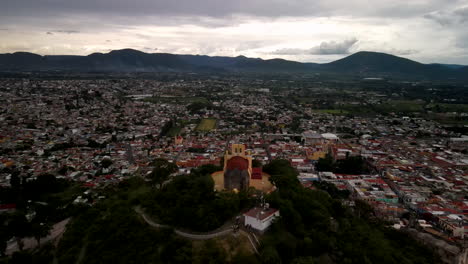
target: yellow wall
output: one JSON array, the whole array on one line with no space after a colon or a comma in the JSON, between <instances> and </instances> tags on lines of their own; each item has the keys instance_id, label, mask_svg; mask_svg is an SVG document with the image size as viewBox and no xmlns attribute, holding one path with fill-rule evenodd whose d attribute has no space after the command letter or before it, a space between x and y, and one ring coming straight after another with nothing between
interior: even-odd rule
<instances>
[{"instance_id":1,"label":"yellow wall","mask_svg":"<svg viewBox=\"0 0 468 264\"><path fill-rule=\"evenodd\" d=\"M313 153L308 157L308 158L312 160L319 160L321 158L325 158L325 157L327 153L323 151L317 151Z\"/></svg>"},{"instance_id":2,"label":"yellow wall","mask_svg":"<svg viewBox=\"0 0 468 264\"><path fill-rule=\"evenodd\" d=\"M265 173L262 173L262 179L251 179L252 169L252 160L251 153L245 151L245 145L241 144L233 144L230 151L226 151L224 158L224 169L225 171L227 165L227 161L233 157L238 156L247 159L249 164L248 172L249 174L249 186L264 192L268 192L273 191L274 187L269 180L269 175ZM212 174L211 176L214 180L215 186L214 186L217 191L220 191L224 189L224 171L219 171Z\"/></svg>"},{"instance_id":3,"label":"yellow wall","mask_svg":"<svg viewBox=\"0 0 468 264\"><path fill-rule=\"evenodd\" d=\"M244 158L248 160L248 168L249 178L251 178L252 172L252 158L249 153L245 151L245 145L243 144L232 144L231 149L231 151L226 151L224 158L224 166L223 170L225 171L226 170L227 162L233 157L238 156Z\"/></svg>"}]
</instances>

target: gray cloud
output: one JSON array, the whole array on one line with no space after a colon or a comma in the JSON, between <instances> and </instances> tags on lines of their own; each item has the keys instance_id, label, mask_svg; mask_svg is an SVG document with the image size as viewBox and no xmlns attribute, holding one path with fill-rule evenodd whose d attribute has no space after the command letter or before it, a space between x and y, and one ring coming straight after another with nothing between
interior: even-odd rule
<instances>
[{"instance_id":1,"label":"gray cloud","mask_svg":"<svg viewBox=\"0 0 468 264\"><path fill-rule=\"evenodd\" d=\"M80 31L74 30L54 30L52 31L47 31L46 34L49 35L53 35L57 33L58 34L75 34L80 33Z\"/></svg>"},{"instance_id":2,"label":"gray cloud","mask_svg":"<svg viewBox=\"0 0 468 264\"><path fill-rule=\"evenodd\" d=\"M393 49L389 52L392 54L397 55L411 55L415 54L419 52L418 50L410 49Z\"/></svg>"},{"instance_id":3,"label":"gray cloud","mask_svg":"<svg viewBox=\"0 0 468 264\"><path fill-rule=\"evenodd\" d=\"M467 22L468 20L468 6L464 6L466 7L459 8L454 11L454 14L458 16L460 20L460 21L465 22Z\"/></svg>"},{"instance_id":4,"label":"gray cloud","mask_svg":"<svg viewBox=\"0 0 468 264\"><path fill-rule=\"evenodd\" d=\"M368 1L364 0L343 1L339 0L235 0L231 1L211 0L175 0L171 1L163 0L98 0L63 1L51 0L16 0L3 3L0 15L19 16L17 15L29 16L33 13L47 16L51 14L57 15L72 14L89 14L93 13L98 15L113 14L121 16L145 15L154 16L166 15L173 16L195 16L224 17L239 14L254 16L274 17L295 16L333 16L331 15L390 17L409 17L440 9L457 2L457 0L435 0L413 1L376 1L369 5Z\"/></svg>"},{"instance_id":5,"label":"gray cloud","mask_svg":"<svg viewBox=\"0 0 468 264\"><path fill-rule=\"evenodd\" d=\"M154 52L158 50L158 48L145 47L141 48L147 52Z\"/></svg>"},{"instance_id":6,"label":"gray cloud","mask_svg":"<svg viewBox=\"0 0 468 264\"><path fill-rule=\"evenodd\" d=\"M466 48L468 45L468 33L465 33L458 35L455 40L455 45L459 48Z\"/></svg>"},{"instance_id":7,"label":"gray cloud","mask_svg":"<svg viewBox=\"0 0 468 264\"><path fill-rule=\"evenodd\" d=\"M240 52L248 50L260 48L264 46L265 44L265 42L263 41L246 41L248 42L243 42L239 44L238 45L235 49L236 52Z\"/></svg>"},{"instance_id":8,"label":"gray cloud","mask_svg":"<svg viewBox=\"0 0 468 264\"><path fill-rule=\"evenodd\" d=\"M458 7L452 10L441 10L432 12L424 15L425 18L428 19L432 20L443 26L449 26L461 24L468 22L468 6L461 6L463 7Z\"/></svg>"},{"instance_id":9,"label":"gray cloud","mask_svg":"<svg viewBox=\"0 0 468 264\"><path fill-rule=\"evenodd\" d=\"M126 15L133 14L154 15L207 16L217 17L235 14L249 14L262 16L307 15L316 13L320 6L312 1L303 0L293 1L271 0L239 0L235 1L201 0L197 1L189 0L165 1L167 0L137 0L133 1L123 0L103 0L99 1L91 0L69 1L33 0L16 0L4 3L1 14L31 14L32 9L39 14L60 12L65 13L92 13L107 14L112 13Z\"/></svg>"},{"instance_id":10,"label":"gray cloud","mask_svg":"<svg viewBox=\"0 0 468 264\"><path fill-rule=\"evenodd\" d=\"M58 33L72 34L76 34L81 32L77 30L55 30L51 32Z\"/></svg>"},{"instance_id":11,"label":"gray cloud","mask_svg":"<svg viewBox=\"0 0 468 264\"><path fill-rule=\"evenodd\" d=\"M322 42L319 46L315 47L310 50L310 54L324 55L341 54L349 54L351 48L359 41L355 38L347 40L340 42L333 41L329 42Z\"/></svg>"},{"instance_id":12,"label":"gray cloud","mask_svg":"<svg viewBox=\"0 0 468 264\"><path fill-rule=\"evenodd\" d=\"M448 14L444 12L436 11L437 12L432 12L424 15L424 18L432 20L443 26L447 26L452 24L453 22L453 17L449 16Z\"/></svg>"},{"instance_id":13,"label":"gray cloud","mask_svg":"<svg viewBox=\"0 0 468 264\"><path fill-rule=\"evenodd\" d=\"M370 49L369 51L381 52L390 54L394 55L403 56L413 55L419 53L419 51L414 49L406 49L388 48L382 48L380 49Z\"/></svg>"},{"instance_id":14,"label":"gray cloud","mask_svg":"<svg viewBox=\"0 0 468 264\"><path fill-rule=\"evenodd\" d=\"M27 45L34 51L45 54L62 53L85 54L92 52L123 48L149 48L156 46L163 52L195 53L217 55L239 55L272 57L278 55L286 55L291 58L303 61L338 59L344 55L363 49L376 50L384 48L383 52L401 55L415 55L419 59L427 61L443 60L447 58L446 62L459 63L463 59L453 54L468 54L468 39L465 32L468 21L468 0L393 0L375 1L370 4L368 0L237 0L228 1L216 0L82 0L4 0L0 9L0 26L0 36L5 36L0 45L0 51L11 51L19 45ZM341 41L326 41L317 46L310 48L307 44L333 39ZM342 40L348 36L354 36L361 41L354 39ZM55 36L43 37L48 31ZM439 28L435 23L444 26L444 31ZM276 50L279 47L297 47Z\"/></svg>"},{"instance_id":15,"label":"gray cloud","mask_svg":"<svg viewBox=\"0 0 468 264\"><path fill-rule=\"evenodd\" d=\"M279 49L270 53L276 55L344 55L349 54L351 49L358 41L355 37L351 39L346 40L339 42L335 41L323 42L321 44L310 49L299 49L289 48Z\"/></svg>"}]
</instances>

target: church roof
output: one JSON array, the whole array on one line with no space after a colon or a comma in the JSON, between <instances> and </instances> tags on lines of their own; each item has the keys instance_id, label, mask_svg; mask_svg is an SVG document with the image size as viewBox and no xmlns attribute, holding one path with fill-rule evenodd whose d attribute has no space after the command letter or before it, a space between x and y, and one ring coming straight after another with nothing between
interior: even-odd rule
<instances>
[{"instance_id":1,"label":"church roof","mask_svg":"<svg viewBox=\"0 0 468 264\"><path fill-rule=\"evenodd\" d=\"M247 159L237 156L235 156L228 160L227 163L226 169L231 170L236 169L243 170L247 170L249 166L249 163Z\"/></svg>"}]
</instances>

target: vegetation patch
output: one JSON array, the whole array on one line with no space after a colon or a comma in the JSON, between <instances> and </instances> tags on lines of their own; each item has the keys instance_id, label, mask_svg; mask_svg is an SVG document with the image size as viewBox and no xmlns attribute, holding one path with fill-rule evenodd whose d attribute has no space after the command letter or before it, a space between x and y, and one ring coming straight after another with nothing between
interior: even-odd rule
<instances>
[{"instance_id":1,"label":"vegetation patch","mask_svg":"<svg viewBox=\"0 0 468 264\"><path fill-rule=\"evenodd\" d=\"M341 109L316 109L312 111L317 113L332 114L339 115L344 114L342 115L350 113L349 112L349 111Z\"/></svg>"},{"instance_id":2,"label":"vegetation patch","mask_svg":"<svg viewBox=\"0 0 468 264\"><path fill-rule=\"evenodd\" d=\"M453 112L459 112L464 113L468 112L468 104L444 104L434 103L436 104L431 104L427 105L427 109L432 111L440 113Z\"/></svg>"},{"instance_id":3,"label":"vegetation patch","mask_svg":"<svg viewBox=\"0 0 468 264\"><path fill-rule=\"evenodd\" d=\"M404 100L392 100L385 103L378 105L375 106L378 111L387 113L391 112L422 112L424 109L424 101L420 101L416 100L412 101Z\"/></svg>"},{"instance_id":4,"label":"vegetation patch","mask_svg":"<svg viewBox=\"0 0 468 264\"><path fill-rule=\"evenodd\" d=\"M175 127L171 127L169 131L167 132L166 136L174 137L175 136L179 135L182 129L182 127L177 126Z\"/></svg>"},{"instance_id":5,"label":"vegetation patch","mask_svg":"<svg viewBox=\"0 0 468 264\"><path fill-rule=\"evenodd\" d=\"M216 127L216 123L217 121L218 120L209 118L207 119L202 119L198 125L197 124L196 130L198 131L202 131L207 132L212 130Z\"/></svg>"},{"instance_id":6,"label":"vegetation patch","mask_svg":"<svg viewBox=\"0 0 468 264\"><path fill-rule=\"evenodd\" d=\"M206 98L202 97L148 97L150 98L145 98L144 101L148 102L162 104L160 103L177 104L182 104L201 103L208 104L209 102Z\"/></svg>"},{"instance_id":7,"label":"vegetation patch","mask_svg":"<svg viewBox=\"0 0 468 264\"><path fill-rule=\"evenodd\" d=\"M339 191L332 185L315 186L320 190L313 190L302 187L297 178L298 173L287 160L275 160L264 167L264 171L269 173L278 190L270 194L265 198L271 207L280 209L281 217L261 239L260 256L263 263L403 263L441 263L436 254L412 239L409 235L387 227L374 216L372 209L367 203L357 200L353 209L342 205L342 200L347 195Z\"/></svg>"},{"instance_id":8,"label":"vegetation patch","mask_svg":"<svg viewBox=\"0 0 468 264\"><path fill-rule=\"evenodd\" d=\"M191 231L211 231L221 226L237 214L242 209L249 208L252 201L247 192L241 192L238 194L231 192L215 192L213 179L210 174L221 169L217 166L209 165L205 165L195 170L189 175L183 175L175 177L172 181L157 191L149 195L144 200L143 205L146 211L155 219L159 219L165 224L187 229Z\"/></svg>"}]
</instances>

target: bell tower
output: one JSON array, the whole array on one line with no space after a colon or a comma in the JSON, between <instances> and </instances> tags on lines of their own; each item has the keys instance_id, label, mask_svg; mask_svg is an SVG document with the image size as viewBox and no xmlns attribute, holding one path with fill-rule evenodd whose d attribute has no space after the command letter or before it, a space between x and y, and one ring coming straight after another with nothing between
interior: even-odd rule
<instances>
[{"instance_id":1,"label":"bell tower","mask_svg":"<svg viewBox=\"0 0 468 264\"><path fill-rule=\"evenodd\" d=\"M250 180L252 173L252 158L249 152L246 152L244 144L232 144L230 151L226 151L224 158L224 188L228 190L236 190L240 191L249 187Z\"/></svg>"}]
</instances>

